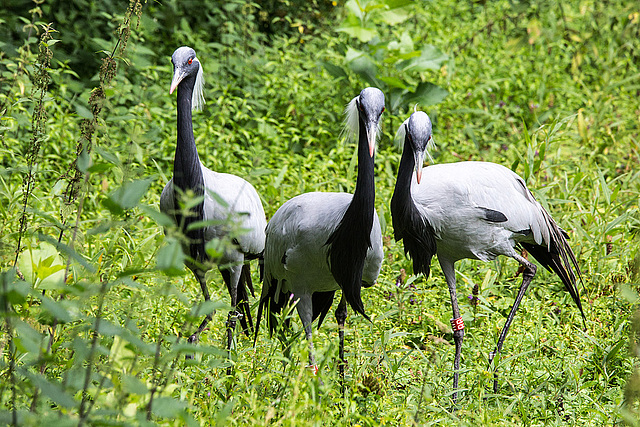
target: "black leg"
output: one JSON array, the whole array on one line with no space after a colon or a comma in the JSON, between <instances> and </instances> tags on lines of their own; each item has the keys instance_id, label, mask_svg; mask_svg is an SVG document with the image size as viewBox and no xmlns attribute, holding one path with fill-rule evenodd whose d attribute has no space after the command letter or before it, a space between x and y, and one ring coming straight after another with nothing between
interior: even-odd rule
<instances>
[{"instance_id":1,"label":"black leg","mask_svg":"<svg viewBox=\"0 0 640 427\"><path fill-rule=\"evenodd\" d=\"M207 325L212 319L212 313L209 313L201 323L196 332L189 336L187 342L191 344L197 344L199 338L199 334L204 330ZM210 295L206 284L205 273L200 271L194 271L194 274L200 285L204 298L205 302L210 300ZM191 355L186 355L185 358L187 359L191 359L194 357Z\"/></svg>"},{"instance_id":2,"label":"black leg","mask_svg":"<svg viewBox=\"0 0 640 427\"><path fill-rule=\"evenodd\" d=\"M339 327L339 356L340 360L338 365L342 392L344 395L345 389L345 383L344 379L345 375L345 370L346 362L344 354L344 329L347 316L347 307L346 300L343 295L337 308L335 312L335 316Z\"/></svg>"},{"instance_id":3,"label":"black leg","mask_svg":"<svg viewBox=\"0 0 640 427\"><path fill-rule=\"evenodd\" d=\"M452 401L457 404L459 379L459 374L461 354L461 350L464 336L464 324L460 315L456 291L456 284L454 263L444 258L439 256L439 261L449 288L452 306L453 319L452 320L453 335L455 347L453 388L454 392L452 395Z\"/></svg>"},{"instance_id":4,"label":"black leg","mask_svg":"<svg viewBox=\"0 0 640 427\"><path fill-rule=\"evenodd\" d=\"M519 261L524 268L523 275L523 280L513 305L510 311L505 324L502 330L495 348L489 355L489 367L492 365L494 358L501 350L510 326L514 318L523 297L537 270L537 267L522 257L518 255L513 258ZM498 379L497 368L494 372L494 377L493 390L496 394L498 390Z\"/></svg>"},{"instance_id":5,"label":"black leg","mask_svg":"<svg viewBox=\"0 0 640 427\"><path fill-rule=\"evenodd\" d=\"M230 296L232 309L229 314L226 326L227 326L227 347L229 360L231 360L231 354L236 324L241 315L237 312L236 308L238 301L238 296L237 289L242 269L242 264L233 267L222 269L220 271L227 286ZM227 370L227 375L231 375L233 371L231 365Z\"/></svg>"}]
</instances>

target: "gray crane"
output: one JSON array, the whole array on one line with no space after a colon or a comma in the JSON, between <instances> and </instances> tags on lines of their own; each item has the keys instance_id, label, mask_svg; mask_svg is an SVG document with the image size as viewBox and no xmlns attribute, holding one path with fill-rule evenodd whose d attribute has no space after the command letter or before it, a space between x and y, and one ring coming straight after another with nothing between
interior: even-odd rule
<instances>
[{"instance_id":1,"label":"gray crane","mask_svg":"<svg viewBox=\"0 0 640 427\"><path fill-rule=\"evenodd\" d=\"M244 179L231 174L214 172L201 163L195 143L192 120L192 109L200 109L204 103L203 90L204 81L202 67L193 48L180 46L172 55L173 71L170 93L177 89L177 142L175 154L173 177L163 189L160 200L160 210L171 217L180 228L188 241L183 244L183 250L188 256L187 266L194 274L200 285L206 302L210 299L205 276L212 263L216 262L230 294L232 309L228 315L227 328L227 349L231 349L236 321L240 320L244 332L249 336L249 330L253 328L248 299L248 289L254 293L248 260L261 257L264 249L266 218L260 197L252 185ZM212 261L205 248L206 243L216 239L222 239L229 235L229 229L239 227L243 232L232 235L232 244L225 247L221 256ZM198 202L188 207L188 215L180 207L182 197L191 192ZM207 314L195 333L188 338L188 342L196 343L200 334L211 319L211 314Z\"/></svg>"},{"instance_id":2,"label":"gray crane","mask_svg":"<svg viewBox=\"0 0 640 427\"><path fill-rule=\"evenodd\" d=\"M342 295L335 314L339 329L340 376L344 379L344 326L347 315L347 301L354 310L367 318L361 297L361 287L373 285L380 271L383 255L380 223L375 210L374 153L381 115L384 110L384 95L378 88L365 88L346 107L346 127L358 141L357 155L358 169L354 193L311 192L299 195L284 203L277 211L267 225L264 257L265 267L262 292L257 316L256 339L263 308L269 311L268 323L272 334L277 326L276 316L290 300L297 301L296 308L303 325L310 348L309 357L310 366L317 372L317 366L313 353L312 322L319 317L318 328L330 310L336 290L342 290Z\"/></svg>"},{"instance_id":3,"label":"gray crane","mask_svg":"<svg viewBox=\"0 0 640 427\"><path fill-rule=\"evenodd\" d=\"M523 280L494 350L489 355L489 366L501 350L508 331L522 299L537 270L536 266L517 252L516 248L524 248L544 267L558 275L586 321L576 283L576 276L581 279L581 272L574 254L567 241L568 235L556 223L545 209L537 202L521 177L503 166L487 162L465 162L434 165L422 168L428 145L432 138L432 125L427 113L416 111L401 126L396 137L404 143L395 189L391 202L391 210L395 241L404 241L404 250L413 259L414 273L429 277L431 257L437 256L450 292L453 313L452 326L455 345L453 399L457 402L460 356L464 333L464 326L458 305L454 264L461 259L491 260L500 255L508 256L519 262L523 269ZM492 388L497 392L497 373Z\"/></svg>"}]
</instances>

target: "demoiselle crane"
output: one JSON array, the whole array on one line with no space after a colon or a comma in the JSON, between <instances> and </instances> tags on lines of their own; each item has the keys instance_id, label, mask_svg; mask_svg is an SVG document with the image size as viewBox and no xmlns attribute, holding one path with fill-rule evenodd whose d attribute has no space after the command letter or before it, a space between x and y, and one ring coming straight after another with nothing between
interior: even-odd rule
<instances>
[{"instance_id":1,"label":"demoiselle crane","mask_svg":"<svg viewBox=\"0 0 640 427\"><path fill-rule=\"evenodd\" d=\"M335 314L339 329L340 376L344 379L344 326L347 315L347 301L353 310L367 317L361 297L361 286L367 287L374 284L380 271L383 255L380 223L374 208L375 196L374 173L374 153L381 115L384 110L385 100L382 92L375 88L365 88L346 107L346 127L358 141L357 153L358 169L354 193L311 192L299 195L284 203L277 211L267 225L264 258L265 268L256 329L256 339L263 308L269 312L268 322L272 335L277 326L277 315L289 301L296 301L296 308L303 325L310 349L309 356L310 367L317 373L317 366L313 353L312 322L319 317L318 328L330 310L336 290L342 290L342 295Z\"/></svg>"},{"instance_id":2,"label":"demoiselle crane","mask_svg":"<svg viewBox=\"0 0 640 427\"><path fill-rule=\"evenodd\" d=\"M497 164L485 162L465 162L434 165L422 168L428 145L432 137L432 125L427 113L416 111L401 126L396 136L404 145L391 207L395 241L403 240L405 252L412 258L415 274L423 273L426 279L429 275L431 259L436 253L450 291L453 315L451 322L455 344L453 400L457 400L460 358L464 332L464 323L460 314L456 292L455 262L462 259L491 260L500 255L508 256L519 262L523 269L523 280L494 350L489 355L489 366L501 350L508 331L522 299L536 272L536 266L518 253L515 248L524 248L543 266L558 275L585 319L575 277L582 277L574 254L567 241L568 236L535 199L522 178L507 168ZM494 378L493 390L497 393L497 373Z\"/></svg>"},{"instance_id":3,"label":"demoiselle crane","mask_svg":"<svg viewBox=\"0 0 640 427\"><path fill-rule=\"evenodd\" d=\"M213 262L217 263L230 295L232 309L228 315L227 330L227 346L230 351L237 319L241 322L242 327L247 336L253 327L248 300L248 289L254 294L248 261L260 257L264 249L266 218L260 197L252 185L244 179L231 174L214 172L201 164L195 142L192 121L192 109L201 109L204 103L203 90L203 70L194 50L189 47L180 47L172 54L173 76L170 88L170 94L177 90L177 142L175 154L173 177L164 187L160 200L160 210L174 219L188 240L182 246L188 257L187 266L194 274L200 285L206 302L210 299L205 276ZM233 242L225 247L222 256L211 259L205 248L207 242L228 236L230 223L234 228L239 227L242 232L232 236ZM203 330L211 319L211 314L207 314L195 333L187 341L194 344ZM192 193L197 203L191 203L186 216L180 206L188 192Z\"/></svg>"}]
</instances>

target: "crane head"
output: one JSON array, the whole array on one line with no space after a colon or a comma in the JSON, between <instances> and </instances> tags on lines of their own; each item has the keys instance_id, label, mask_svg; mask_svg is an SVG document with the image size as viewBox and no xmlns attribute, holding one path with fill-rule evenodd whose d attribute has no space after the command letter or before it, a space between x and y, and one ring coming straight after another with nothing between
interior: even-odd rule
<instances>
[{"instance_id":1,"label":"crane head","mask_svg":"<svg viewBox=\"0 0 640 427\"><path fill-rule=\"evenodd\" d=\"M347 106L345 111L346 117L346 121L345 126L351 135L356 139L359 137L360 123L364 125L370 156L373 157L377 138L379 134L380 126L380 118L385 109L385 98L383 92L376 88L369 87L362 90Z\"/></svg>"},{"instance_id":2,"label":"crane head","mask_svg":"<svg viewBox=\"0 0 640 427\"><path fill-rule=\"evenodd\" d=\"M204 85L203 70L194 50L186 45L175 50L171 58L173 66L173 77L170 88L171 95L174 91L187 76L195 75L195 82L192 95L192 109L196 110L200 110L204 103L203 87Z\"/></svg>"},{"instance_id":3,"label":"crane head","mask_svg":"<svg viewBox=\"0 0 640 427\"><path fill-rule=\"evenodd\" d=\"M427 155L432 160L428 150L434 147L432 135L432 124L430 119L427 114L421 111L415 111L400 127L396 135L396 140L405 140L405 148L407 144L412 151L414 158L417 180L419 185L422 173L422 166Z\"/></svg>"}]
</instances>

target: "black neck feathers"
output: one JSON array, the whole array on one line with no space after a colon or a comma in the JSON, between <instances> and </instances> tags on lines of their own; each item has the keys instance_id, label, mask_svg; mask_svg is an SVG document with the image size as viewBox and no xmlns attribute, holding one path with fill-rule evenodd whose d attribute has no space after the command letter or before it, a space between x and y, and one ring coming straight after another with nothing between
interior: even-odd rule
<instances>
[{"instance_id":1,"label":"black neck feathers","mask_svg":"<svg viewBox=\"0 0 640 427\"><path fill-rule=\"evenodd\" d=\"M426 279L429 275L431 259L436 252L436 244L434 230L427 220L419 212L411 196L411 185L415 162L411 146L406 136L403 151L400 162L396 184L390 205L395 241L403 240L405 252L413 259L414 274L423 273Z\"/></svg>"},{"instance_id":2,"label":"black neck feathers","mask_svg":"<svg viewBox=\"0 0 640 427\"><path fill-rule=\"evenodd\" d=\"M204 197L204 179L193 133L192 116L192 96L195 83L195 75L189 75L182 80L177 89L177 142L174 163L173 181L177 223L181 225L183 232L189 240L190 256L195 261L202 262L207 259L204 247L204 237L202 228L188 230L189 225L195 222L204 220L204 201L191 208L189 214L183 218L180 212L178 201L184 192L191 191L198 197Z\"/></svg>"},{"instance_id":3,"label":"black neck feathers","mask_svg":"<svg viewBox=\"0 0 640 427\"><path fill-rule=\"evenodd\" d=\"M373 224L375 204L374 160L369 154L366 129L363 121L359 119L358 169L356 185L352 200L338 226L328 239L330 269L335 280L341 288L346 299L354 310L367 318L361 298L362 273L367 252L371 245L370 235Z\"/></svg>"}]
</instances>

